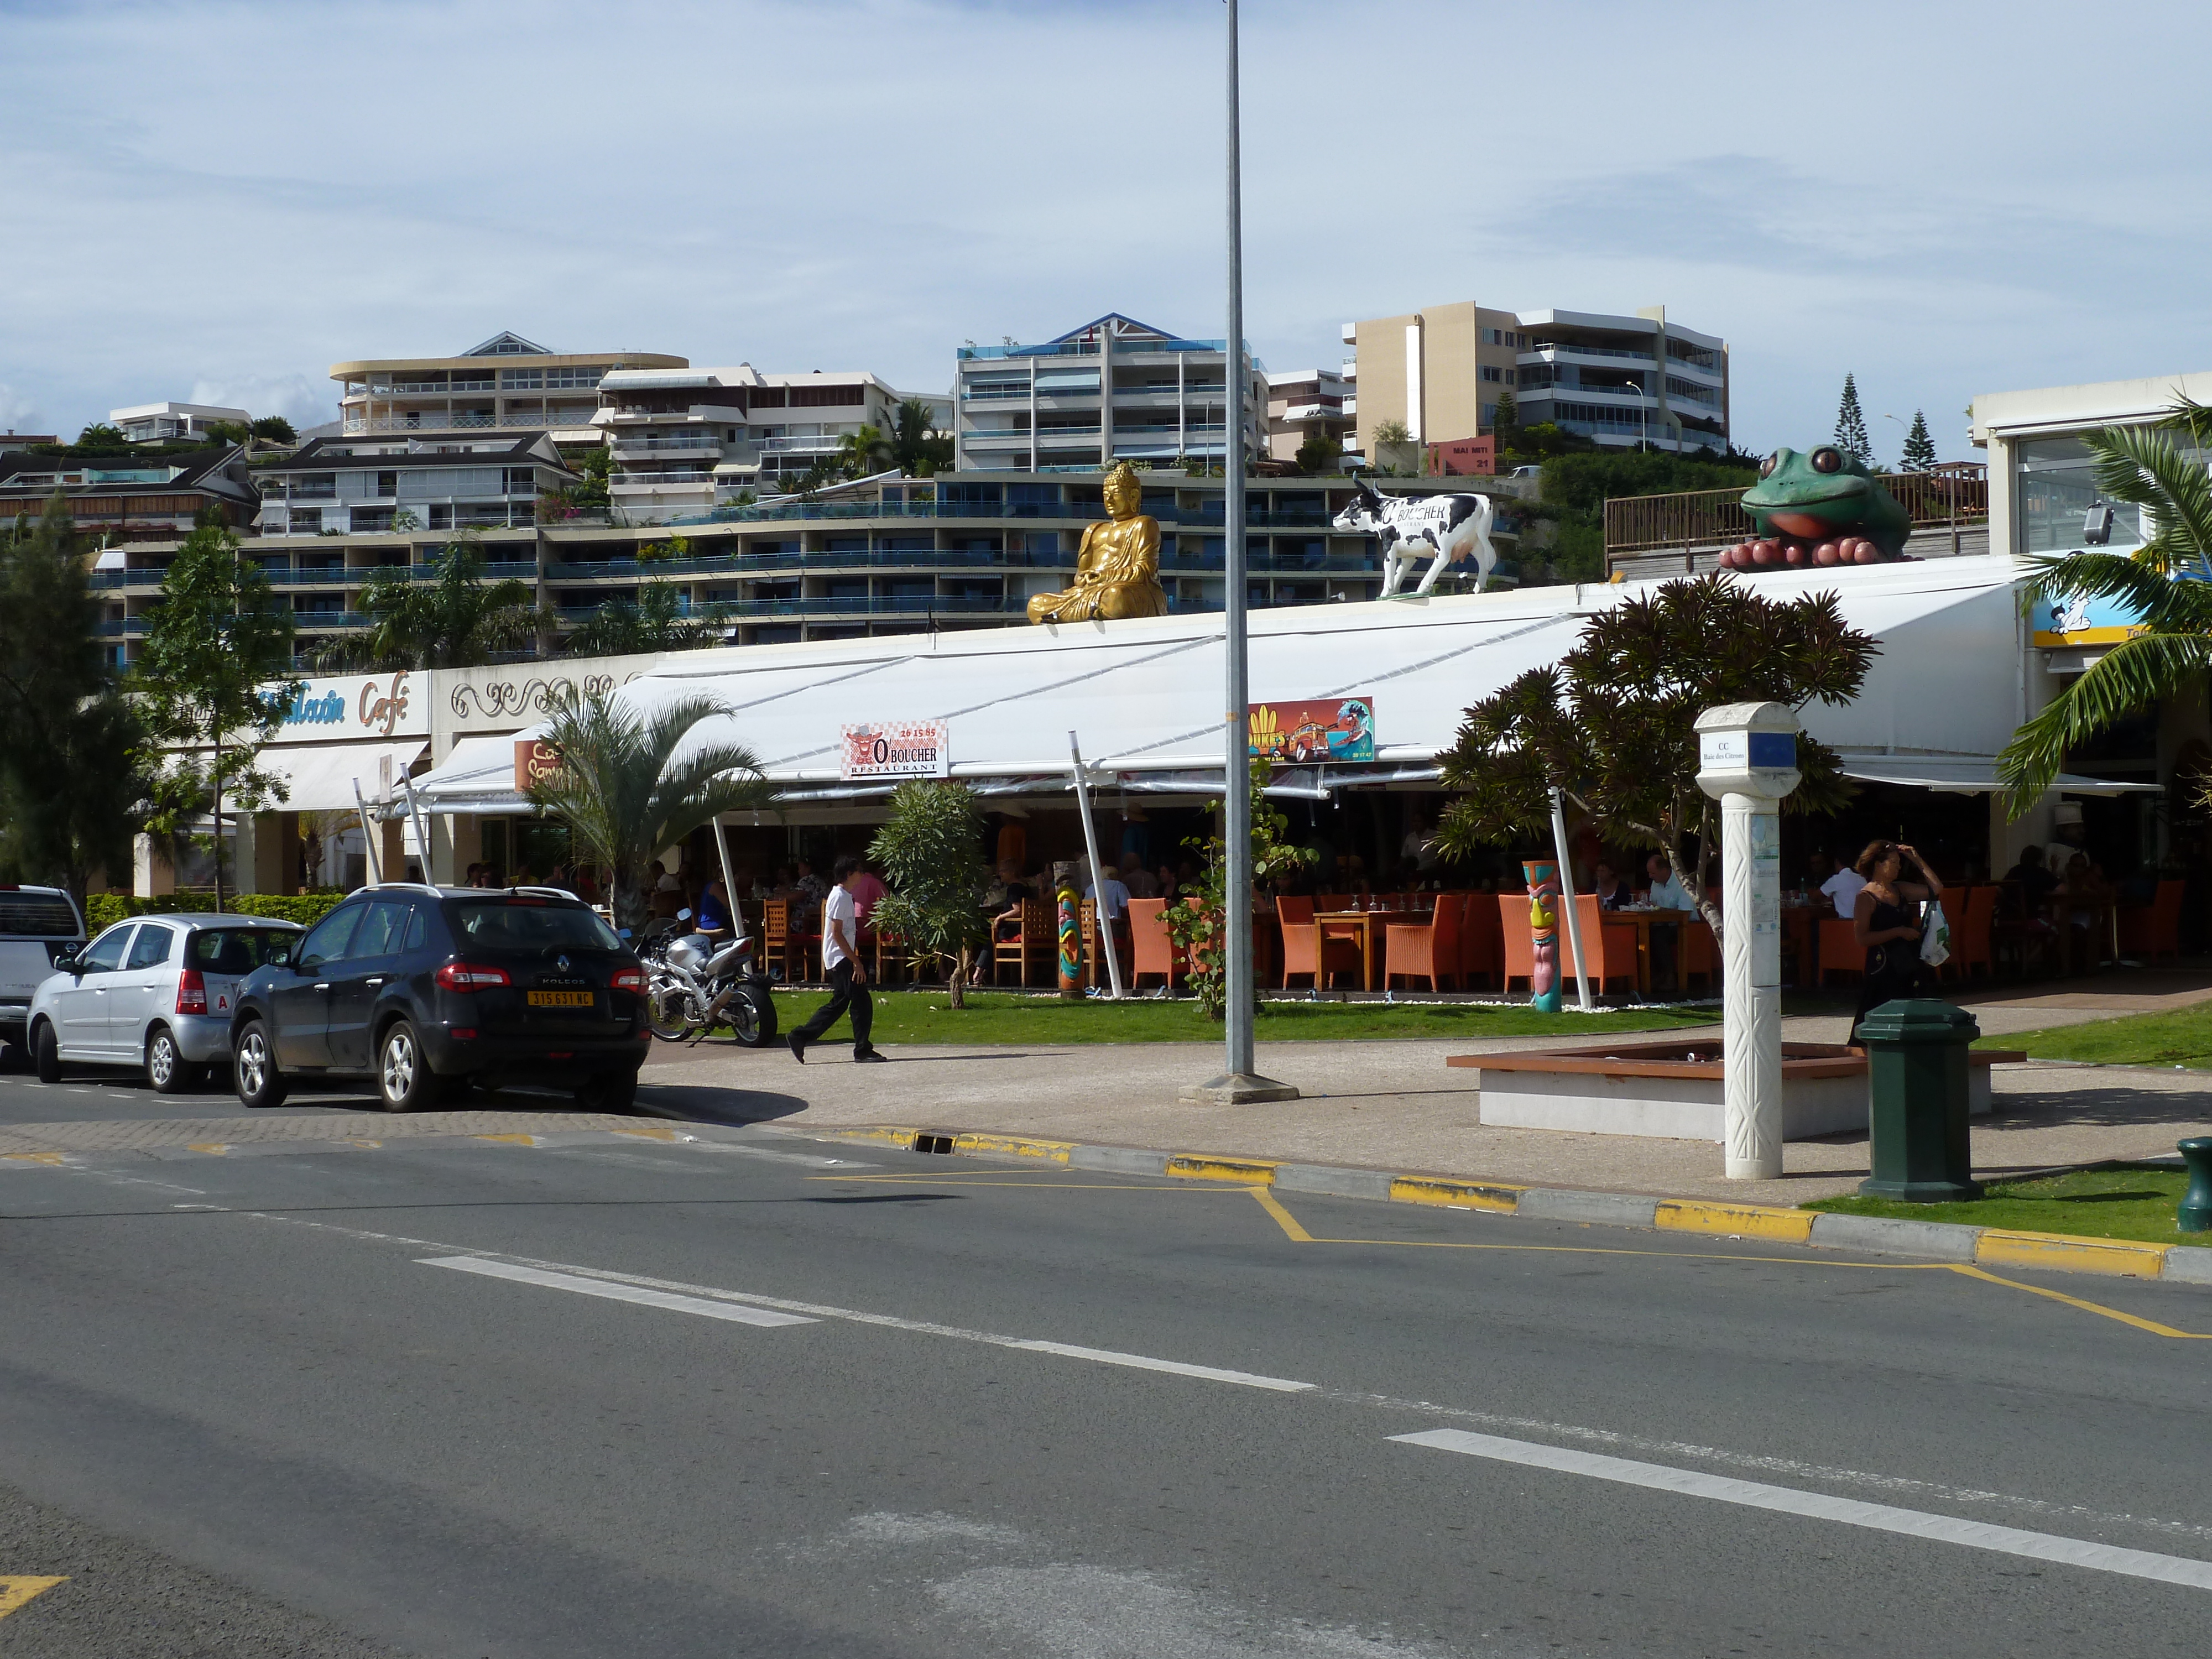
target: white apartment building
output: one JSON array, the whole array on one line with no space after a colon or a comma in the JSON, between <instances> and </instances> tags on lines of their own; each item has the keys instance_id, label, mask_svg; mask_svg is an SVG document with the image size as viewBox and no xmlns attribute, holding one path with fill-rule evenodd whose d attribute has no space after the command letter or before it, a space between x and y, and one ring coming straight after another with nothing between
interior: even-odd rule
<instances>
[{"instance_id":1,"label":"white apartment building","mask_svg":"<svg viewBox=\"0 0 2212 1659\"><path fill-rule=\"evenodd\" d=\"M1302 447L1316 440L1334 440L1347 452L1356 446L1356 374L1317 368L1267 375L1267 453L1277 460L1293 461Z\"/></svg>"},{"instance_id":2,"label":"white apartment building","mask_svg":"<svg viewBox=\"0 0 2212 1659\"><path fill-rule=\"evenodd\" d=\"M649 525L702 515L749 491L772 495L820 464L834 462L845 453L844 441L866 426L890 439L902 403L916 396L929 405L933 428L950 428L952 401L946 395L903 393L872 374L854 371L766 374L744 362L732 368L611 371L601 380L594 422L611 447L610 495L616 524Z\"/></svg>"},{"instance_id":3,"label":"white apartment building","mask_svg":"<svg viewBox=\"0 0 2212 1659\"><path fill-rule=\"evenodd\" d=\"M1187 459L1218 465L1227 455L1227 341L1181 338L1115 313L1036 345L963 346L957 352L957 470L1049 472L1096 471L1125 459L1166 465ZM1248 386L1243 425L1247 454L1261 452L1269 392L1264 371L1246 344L1241 359Z\"/></svg>"},{"instance_id":4,"label":"white apartment building","mask_svg":"<svg viewBox=\"0 0 2212 1659\"><path fill-rule=\"evenodd\" d=\"M634 350L562 354L506 331L453 357L352 361L332 365L329 374L339 385L342 430L345 437L472 430L549 431L560 445L596 446L602 437L594 425L599 382L615 369L682 370L689 365L686 357Z\"/></svg>"},{"instance_id":5,"label":"white apartment building","mask_svg":"<svg viewBox=\"0 0 2212 1659\"><path fill-rule=\"evenodd\" d=\"M244 427L252 420L246 410L169 401L109 410L108 423L122 430L127 441L134 443L205 441L216 441L207 434L210 426L218 423Z\"/></svg>"}]
</instances>

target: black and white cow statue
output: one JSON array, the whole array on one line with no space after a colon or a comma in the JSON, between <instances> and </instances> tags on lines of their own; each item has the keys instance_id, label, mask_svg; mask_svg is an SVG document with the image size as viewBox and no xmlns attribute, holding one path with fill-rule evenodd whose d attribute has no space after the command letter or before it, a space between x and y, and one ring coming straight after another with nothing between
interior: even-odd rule
<instances>
[{"instance_id":1,"label":"black and white cow statue","mask_svg":"<svg viewBox=\"0 0 2212 1659\"><path fill-rule=\"evenodd\" d=\"M1425 556L1431 561L1414 592L1418 596L1429 595L1445 568L1474 556L1478 569L1477 592L1481 592L1499 558L1489 534L1494 516L1490 498L1475 493L1388 497L1363 483L1357 495L1334 520L1334 528L1347 533L1375 533L1380 543L1386 573L1380 597L1395 596L1410 568Z\"/></svg>"}]
</instances>

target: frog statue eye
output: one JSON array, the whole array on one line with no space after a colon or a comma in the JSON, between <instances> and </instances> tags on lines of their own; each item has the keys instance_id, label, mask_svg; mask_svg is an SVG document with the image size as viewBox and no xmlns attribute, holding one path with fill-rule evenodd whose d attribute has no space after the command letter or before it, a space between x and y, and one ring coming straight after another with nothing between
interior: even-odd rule
<instances>
[{"instance_id":1,"label":"frog statue eye","mask_svg":"<svg viewBox=\"0 0 2212 1659\"><path fill-rule=\"evenodd\" d=\"M1843 461L1840 453L1834 448L1824 447L1814 452L1810 459L1812 466L1816 471L1825 474L1833 474L1842 470Z\"/></svg>"},{"instance_id":2,"label":"frog statue eye","mask_svg":"<svg viewBox=\"0 0 2212 1659\"><path fill-rule=\"evenodd\" d=\"M1777 465L1779 457L1778 453L1769 456L1763 460L1759 468L1759 475L1762 479L1771 476Z\"/></svg>"}]
</instances>

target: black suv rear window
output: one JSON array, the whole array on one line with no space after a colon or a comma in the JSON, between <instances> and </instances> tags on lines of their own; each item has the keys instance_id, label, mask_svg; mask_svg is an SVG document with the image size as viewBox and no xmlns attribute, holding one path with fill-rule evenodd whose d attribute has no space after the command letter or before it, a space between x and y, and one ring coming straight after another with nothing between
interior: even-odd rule
<instances>
[{"instance_id":1,"label":"black suv rear window","mask_svg":"<svg viewBox=\"0 0 2212 1659\"><path fill-rule=\"evenodd\" d=\"M444 907L458 946L464 951L474 947L497 950L592 949L617 951L624 947L612 929L594 913L582 906L493 898L485 900L448 900Z\"/></svg>"},{"instance_id":2,"label":"black suv rear window","mask_svg":"<svg viewBox=\"0 0 2212 1659\"><path fill-rule=\"evenodd\" d=\"M187 963L206 972L230 975L246 975L267 963L276 945L296 940L301 935L290 930L264 928L197 930L190 935L187 948Z\"/></svg>"},{"instance_id":3,"label":"black suv rear window","mask_svg":"<svg viewBox=\"0 0 2212 1659\"><path fill-rule=\"evenodd\" d=\"M44 939L70 939L80 937L82 931L73 907L66 896L20 891L0 891L0 934Z\"/></svg>"}]
</instances>

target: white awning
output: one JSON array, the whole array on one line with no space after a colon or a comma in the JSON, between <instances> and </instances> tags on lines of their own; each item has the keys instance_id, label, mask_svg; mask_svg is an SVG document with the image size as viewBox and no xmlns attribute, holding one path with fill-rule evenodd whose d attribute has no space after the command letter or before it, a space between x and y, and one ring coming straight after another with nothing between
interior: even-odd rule
<instances>
[{"instance_id":1,"label":"white awning","mask_svg":"<svg viewBox=\"0 0 2212 1659\"><path fill-rule=\"evenodd\" d=\"M354 789L357 782L362 799L374 801L389 793L428 750L426 739L417 738L392 742L266 748L260 752L258 766L285 781L285 798L277 810L288 811L351 811L356 805Z\"/></svg>"},{"instance_id":2,"label":"white awning","mask_svg":"<svg viewBox=\"0 0 2212 1659\"><path fill-rule=\"evenodd\" d=\"M527 799L514 789L514 745L518 734L465 738L457 742L444 764L416 781L416 797L426 810L449 814L505 816L530 813L533 810Z\"/></svg>"},{"instance_id":3,"label":"white awning","mask_svg":"<svg viewBox=\"0 0 2212 1659\"><path fill-rule=\"evenodd\" d=\"M1992 756L1845 756L1841 757L1843 774L1857 781L1924 788L1938 793L1980 794L2001 791L2007 787L1998 775L1996 759ZM2060 773L2050 786L2055 793L2109 796L2136 793L2159 793L2157 784L2116 781Z\"/></svg>"}]
</instances>

